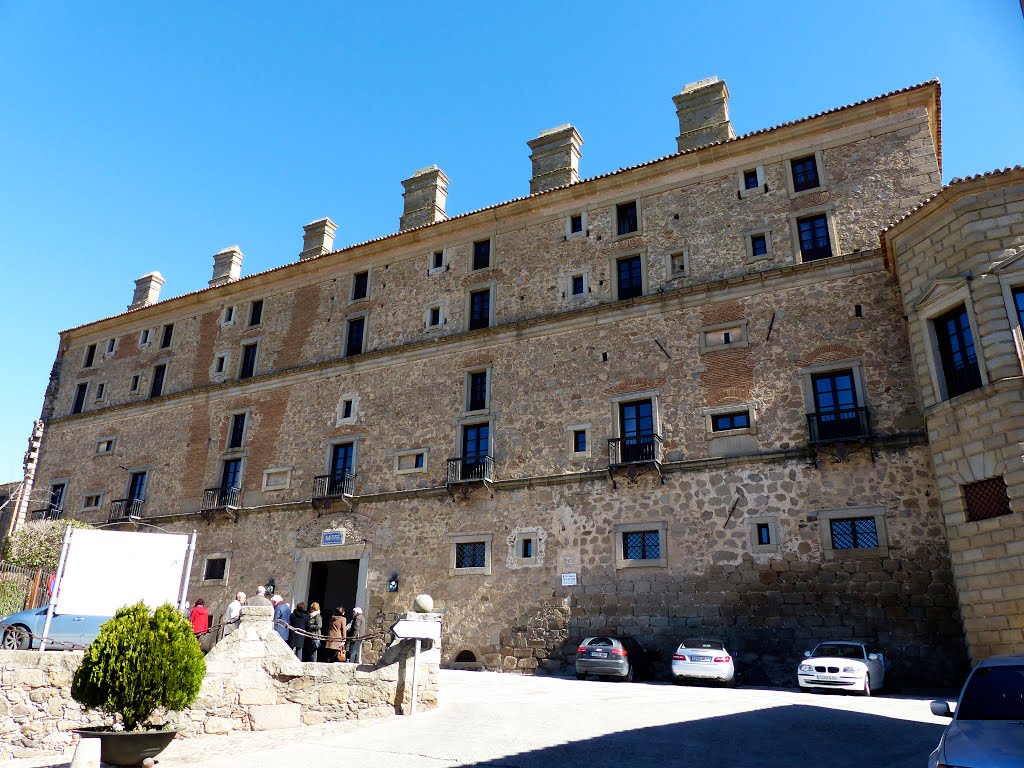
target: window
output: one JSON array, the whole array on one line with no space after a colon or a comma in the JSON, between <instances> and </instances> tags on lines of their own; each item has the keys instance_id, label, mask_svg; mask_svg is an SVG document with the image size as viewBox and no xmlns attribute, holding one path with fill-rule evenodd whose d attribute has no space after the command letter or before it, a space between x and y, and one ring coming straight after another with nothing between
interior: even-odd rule
<instances>
[{"instance_id":1,"label":"window","mask_svg":"<svg viewBox=\"0 0 1024 768\"><path fill-rule=\"evenodd\" d=\"M743 189L756 189L759 185L757 168L743 171Z\"/></svg>"},{"instance_id":2,"label":"window","mask_svg":"<svg viewBox=\"0 0 1024 768\"><path fill-rule=\"evenodd\" d=\"M638 219L637 200L616 205L615 211L616 215L616 235L621 236L637 232L638 230Z\"/></svg>"},{"instance_id":3,"label":"window","mask_svg":"<svg viewBox=\"0 0 1024 768\"><path fill-rule=\"evenodd\" d=\"M491 266L491 241L489 239L481 241L473 242L472 269L473 271L484 269Z\"/></svg>"},{"instance_id":4,"label":"window","mask_svg":"<svg viewBox=\"0 0 1024 768\"><path fill-rule=\"evenodd\" d=\"M76 414L82 413L86 400L89 386L88 382L84 382L77 385L76 391L71 413Z\"/></svg>"},{"instance_id":5,"label":"window","mask_svg":"<svg viewBox=\"0 0 1024 768\"><path fill-rule=\"evenodd\" d=\"M660 541L658 531L636 531L623 533L623 548L624 558L628 560L639 560L660 559Z\"/></svg>"},{"instance_id":6,"label":"window","mask_svg":"<svg viewBox=\"0 0 1024 768\"><path fill-rule=\"evenodd\" d=\"M767 255L768 251L767 240L766 235L763 234L751 235L751 252L753 257L755 258Z\"/></svg>"},{"instance_id":7,"label":"window","mask_svg":"<svg viewBox=\"0 0 1024 768\"><path fill-rule=\"evenodd\" d=\"M768 554L781 552L781 540L779 524L777 519L773 517L763 517L759 516L747 521L749 532L750 551L755 554Z\"/></svg>"},{"instance_id":8,"label":"window","mask_svg":"<svg viewBox=\"0 0 1024 768\"><path fill-rule=\"evenodd\" d=\"M444 269L445 265L444 251L442 250L432 252L431 271L440 271Z\"/></svg>"},{"instance_id":9,"label":"window","mask_svg":"<svg viewBox=\"0 0 1024 768\"><path fill-rule=\"evenodd\" d=\"M97 384L95 398L98 401L103 400L105 395L105 389L106 385L104 381Z\"/></svg>"},{"instance_id":10,"label":"window","mask_svg":"<svg viewBox=\"0 0 1024 768\"><path fill-rule=\"evenodd\" d=\"M227 449L237 449L242 447L245 434L246 420L246 413L234 414L231 418Z\"/></svg>"},{"instance_id":11,"label":"window","mask_svg":"<svg viewBox=\"0 0 1024 768\"><path fill-rule=\"evenodd\" d=\"M534 540L531 538L523 538L520 542L520 557L524 559L534 558Z\"/></svg>"},{"instance_id":12,"label":"window","mask_svg":"<svg viewBox=\"0 0 1024 768\"><path fill-rule=\"evenodd\" d=\"M150 341L151 329L144 329L140 332L139 341L139 347L145 347L149 345Z\"/></svg>"},{"instance_id":13,"label":"window","mask_svg":"<svg viewBox=\"0 0 1024 768\"><path fill-rule=\"evenodd\" d=\"M472 568L481 568L485 567L486 561L486 543L482 541L480 542L464 542L456 543L456 562L455 566L457 569Z\"/></svg>"},{"instance_id":14,"label":"window","mask_svg":"<svg viewBox=\"0 0 1024 768\"><path fill-rule=\"evenodd\" d=\"M395 471L399 474L405 474L418 472L422 472L425 468L425 452L421 450L413 450L397 453L395 459Z\"/></svg>"},{"instance_id":15,"label":"window","mask_svg":"<svg viewBox=\"0 0 1024 768\"><path fill-rule=\"evenodd\" d=\"M469 330L475 330L490 327L491 323L491 288L481 290L471 291L469 299Z\"/></svg>"},{"instance_id":16,"label":"window","mask_svg":"<svg viewBox=\"0 0 1024 768\"><path fill-rule=\"evenodd\" d=\"M463 455L466 475L462 479L471 479L476 477L475 472L479 469L480 476L482 476L484 462L489 453L489 423L463 425Z\"/></svg>"},{"instance_id":17,"label":"window","mask_svg":"<svg viewBox=\"0 0 1024 768\"><path fill-rule=\"evenodd\" d=\"M812 418L812 439L816 441L838 440L863 436L865 432L857 397L857 392L852 368L813 374L811 378L815 412Z\"/></svg>"},{"instance_id":18,"label":"window","mask_svg":"<svg viewBox=\"0 0 1024 768\"><path fill-rule=\"evenodd\" d=\"M137 374L133 374L131 378L130 385L130 393L137 393L139 390L141 377Z\"/></svg>"},{"instance_id":19,"label":"window","mask_svg":"<svg viewBox=\"0 0 1024 768\"><path fill-rule=\"evenodd\" d=\"M833 256L831 241L828 224L827 215L823 213L803 218L797 219L797 226L800 244L801 260L807 262L827 258Z\"/></svg>"},{"instance_id":20,"label":"window","mask_svg":"<svg viewBox=\"0 0 1024 768\"><path fill-rule=\"evenodd\" d=\"M226 579L227 563L227 557L208 557L205 562L203 580L206 581L222 581Z\"/></svg>"},{"instance_id":21,"label":"window","mask_svg":"<svg viewBox=\"0 0 1024 768\"><path fill-rule=\"evenodd\" d=\"M791 160L791 166L794 193L820 187L816 158L813 154L802 158Z\"/></svg>"},{"instance_id":22,"label":"window","mask_svg":"<svg viewBox=\"0 0 1024 768\"><path fill-rule=\"evenodd\" d=\"M878 548L879 542L875 519L871 517L857 517L859 518L833 519L828 521L830 528L833 548L837 550L871 548Z\"/></svg>"},{"instance_id":23,"label":"window","mask_svg":"<svg viewBox=\"0 0 1024 768\"><path fill-rule=\"evenodd\" d=\"M469 372L467 380L467 411L476 411L488 409L488 371L483 371Z\"/></svg>"},{"instance_id":24,"label":"window","mask_svg":"<svg viewBox=\"0 0 1024 768\"><path fill-rule=\"evenodd\" d=\"M226 361L227 357L226 354L220 354L216 356L214 364L214 372L218 374L223 373L226 367Z\"/></svg>"},{"instance_id":25,"label":"window","mask_svg":"<svg viewBox=\"0 0 1024 768\"><path fill-rule=\"evenodd\" d=\"M616 569L642 567L664 567L667 563L665 543L666 525L663 521L647 523L616 525L614 529L616 561Z\"/></svg>"},{"instance_id":26,"label":"window","mask_svg":"<svg viewBox=\"0 0 1024 768\"><path fill-rule=\"evenodd\" d=\"M767 193L767 186L765 182L765 174L763 164L758 166L741 170L737 172L738 182L738 199L744 200L756 195Z\"/></svg>"},{"instance_id":27,"label":"window","mask_svg":"<svg viewBox=\"0 0 1024 768\"><path fill-rule=\"evenodd\" d=\"M569 225L569 233L574 234L583 233L583 218L582 214L575 214L570 216Z\"/></svg>"},{"instance_id":28,"label":"window","mask_svg":"<svg viewBox=\"0 0 1024 768\"><path fill-rule=\"evenodd\" d=\"M222 316L222 325L228 325L233 324L234 320L234 306L228 306L223 309Z\"/></svg>"},{"instance_id":29,"label":"window","mask_svg":"<svg viewBox=\"0 0 1024 768\"><path fill-rule=\"evenodd\" d=\"M427 323L428 327L437 327L442 325L443 321L442 305L436 305L429 308L428 311Z\"/></svg>"},{"instance_id":30,"label":"window","mask_svg":"<svg viewBox=\"0 0 1024 768\"><path fill-rule=\"evenodd\" d=\"M683 250L673 252L669 254L668 259L669 274L672 278L687 276L689 273L689 250L684 248Z\"/></svg>"},{"instance_id":31,"label":"window","mask_svg":"<svg viewBox=\"0 0 1024 768\"><path fill-rule=\"evenodd\" d=\"M49 502L49 510L55 512L61 512L63 509L66 487L66 483L56 483L51 486Z\"/></svg>"},{"instance_id":32,"label":"window","mask_svg":"<svg viewBox=\"0 0 1024 768\"><path fill-rule=\"evenodd\" d=\"M153 371L150 395L151 399L162 395L166 374L166 364L161 364L154 367Z\"/></svg>"},{"instance_id":33,"label":"window","mask_svg":"<svg viewBox=\"0 0 1024 768\"><path fill-rule=\"evenodd\" d=\"M975 390L983 386L968 313L963 304L932 320L945 386L947 399Z\"/></svg>"},{"instance_id":34,"label":"window","mask_svg":"<svg viewBox=\"0 0 1024 768\"><path fill-rule=\"evenodd\" d=\"M96 454L108 454L113 452L115 444L115 438L103 438L98 440L96 446Z\"/></svg>"},{"instance_id":35,"label":"window","mask_svg":"<svg viewBox=\"0 0 1024 768\"><path fill-rule=\"evenodd\" d=\"M127 498L133 501L146 499L147 481L147 471L136 471L131 474L129 481Z\"/></svg>"},{"instance_id":36,"label":"window","mask_svg":"<svg viewBox=\"0 0 1024 768\"><path fill-rule=\"evenodd\" d=\"M713 432L726 431L736 429L748 429L750 426L750 418L748 410L739 412L713 414L711 417Z\"/></svg>"},{"instance_id":37,"label":"window","mask_svg":"<svg viewBox=\"0 0 1024 768\"><path fill-rule=\"evenodd\" d=\"M351 301L357 301L367 298L368 294L368 279L369 275L368 271L364 271L353 274L352 290Z\"/></svg>"},{"instance_id":38,"label":"window","mask_svg":"<svg viewBox=\"0 0 1024 768\"><path fill-rule=\"evenodd\" d=\"M89 368L94 365L96 349L96 344L91 344L86 349L84 355L83 368Z\"/></svg>"},{"instance_id":39,"label":"window","mask_svg":"<svg viewBox=\"0 0 1024 768\"><path fill-rule=\"evenodd\" d=\"M747 346L747 322L745 319L705 327L701 329L701 352L706 353L728 348L739 348Z\"/></svg>"},{"instance_id":40,"label":"window","mask_svg":"<svg viewBox=\"0 0 1024 768\"><path fill-rule=\"evenodd\" d=\"M772 544L771 527L768 523L756 523L756 541L759 546L767 546Z\"/></svg>"},{"instance_id":41,"label":"window","mask_svg":"<svg viewBox=\"0 0 1024 768\"><path fill-rule=\"evenodd\" d=\"M102 495L98 494L92 494L84 496L83 510L91 510L99 508L101 504Z\"/></svg>"},{"instance_id":42,"label":"window","mask_svg":"<svg viewBox=\"0 0 1024 768\"><path fill-rule=\"evenodd\" d=\"M1012 514L1006 485L1003 477L999 476L967 484L963 486L966 521L971 522Z\"/></svg>"},{"instance_id":43,"label":"window","mask_svg":"<svg viewBox=\"0 0 1024 768\"><path fill-rule=\"evenodd\" d=\"M350 318L346 325L345 348L344 357L350 357L358 355L363 352L365 324L365 317Z\"/></svg>"},{"instance_id":44,"label":"window","mask_svg":"<svg viewBox=\"0 0 1024 768\"><path fill-rule=\"evenodd\" d=\"M621 301L641 296L643 292L643 275L642 260L640 255L636 255L618 259L616 263L617 273L617 298Z\"/></svg>"},{"instance_id":45,"label":"window","mask_svg":"<svg viewBox=\"0 0 1024 768\"><path fill-rule=\"evenodd\" d=\"M350 442L333 444L331 448L329 473L333 479L341 480L346 476L344 475L353 474L354 452L354 443Z\"/></svg>"},{"instance_id":46,"label":"window","mask_svg":"<svg viewBox=\"0 0 1024 768\"><path fill-rule=\"evenodd\" d=\"M1024 287L1013 288L1012 295L1018 323L1018 327L1024 328Z\"/></svg>"},{"instance_id":47,"label":"window","mask_svg":"<svg viewBox=\"0 0 1024 768\"><path fill-rule=\"evenodd\" d=\"M584 294L585 290L585 279L583 274L578 274L571 277L571 288L570 292L572 296L580 296Z\"/></svg>"},{"instance_id":48,"label":"window","mask_svg":"<svg viewBox=\"0 0 1024 768\"><path fill-rule=\"evenodd\" d=\"M223 491L240 489L241 477L241 468L242 460L238 458L224 460L222 465L221 482L221 490ZM221 499L221 503L225 503L225 499Z\"/></svg>"},{"instance_id":49,"label":"window","mask_svg":"<svg viewBox=\"0 0 1024 768\"><path fill-rule=\"evenodd\" d=\"M344 399L342 405L342 419L348 420L353 417L353 399Z\"/></svg>"},{"instance_id":50,"label":"window","mask_svg":"<svg viewBox=\"0 0 1024 768\"><path fill-rule=\"evenodd\" d=\"M249 324L250 327L255 326L260 324L262 320L263 304L264 304L263 300L256 300L251 303L250 309Z\"/></svg>"},{"instance_id":51,"label":"window","mask_svg":"<svg viewBox=\"0 0 1024 768\"><path fill-rule=\"evenodd\" d=\"M645 399L619 403L619 420L618 463L624 464L651 461L655 460L656 452L653 412L653 403L651 399Z\"/></svg>"},{"instance_id":52,"label":"window","mask_svg":"<svg viewBox=\"0 0 1024 768\"><path fill-rule=\"evenodd\" d=\"M173 336L174 324L168 324L163 327L163 331L160 346L160 348L167 348L171 346Z\"/></svg>"},{"instance_id":53,"label":"window","mask_svg":"<svg viewBox=\"0 0 1024 768\"><path fill-rule=\"evenodd\" d=\"M573 430L573 453L584 453L588 451L587 442L587 431L584 429Z\"/></svg>"},{"instance_id":54,"label":"window","mask_svg":"<svg viewBox=\"0 0 1024 768\"><path fill-rule=\"evenodd\" d=\"M106 355L110 356L115 354L117 349L117 338L113 338L108 340L106 347Z\"/></svg>"},{"instance_id":55,"label":"window","mask_svg":"<svg viewBox=\"0 0 1024 768\"><path fill-rule=\"evenodd\" d=\"M245 379L253 377L255 373L258 345L257 343L247 344L242 346L242 350L241 361L238 378Z\"/></svg>"}]
</instances>

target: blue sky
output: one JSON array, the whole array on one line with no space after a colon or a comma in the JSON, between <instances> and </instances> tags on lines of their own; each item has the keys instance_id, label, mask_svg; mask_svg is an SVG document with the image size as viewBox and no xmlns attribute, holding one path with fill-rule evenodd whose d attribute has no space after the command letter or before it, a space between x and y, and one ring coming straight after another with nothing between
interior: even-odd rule
<instances>
[{"instance_id":1,"label":"blue sky","mask_svg":"<svg viewBox=\"0 0 1024 768\"><path fill-rule=\"evenodd\" d=\"M243 275L293 261L301 249L302 225L327 214L339 225L336 247L394 232L402 209L401 180L435 162L450 178L448 213L459 213L528 193L530 170L526 141L548 127L571 121L584 137L581 175L591 176L674 152L678 126L670 97L690 81L717 74L729 83L733 126L741 134L937 77L941 80L945 179L1024 162L1024 22L1018 0L686 3L393 3L179 3L0 1L0 323L0 480L17 479L32 420L38 415L61 330L125 310L137 276L158 269L166 279L164 298L206 286L215 251L238 243L245 254Z\"/></svg>"}]
</instances>

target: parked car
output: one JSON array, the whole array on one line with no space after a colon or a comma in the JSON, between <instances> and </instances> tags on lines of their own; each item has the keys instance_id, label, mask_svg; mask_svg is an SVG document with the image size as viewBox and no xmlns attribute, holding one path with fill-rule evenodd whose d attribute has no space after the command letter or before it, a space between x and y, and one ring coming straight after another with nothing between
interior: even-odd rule
<instances>
[{"instance_id":1,"label":"parked car","mask_svg":"<svg viewBox=\"0 0 1024 768\"><path fill-rule=\"evenodd\" d=\"M992 768L1024 765L1024 655L990 657L974 667L962 690L954 714L946 701L932 701L931 712L936 716L953 718L941 737L938 745L929 758L929 768L941 766L970 766L974 768Z\"/></svg>"},{"instance_id":2,"label":"parked car","mask_svg":"<svg viewBox=\"0 0 1024 768\"><path fill-rule=\"evenodd\" d=\"M577 679L585 679L587 675L612 676L627 682L649 675L650 662L646 651L637 640L629 636L598 636L585 638L578 647L575 665Z\"/></svg>"},{"instance_id":3,"label":"parked car","mask_svg":"<svg viewBox=\"0 0 1024 768\"><path fill-rule=\"evenodd\" d=\"M798 665L797 675L800 688L814 691L818 689L833 689L852 690L868 696L884 687L885 674L889 664L880 650L863 643L843 641L833 641L818 644L814 651L805 652L806 659Z\"/></svg>"},{"instance_id":4,"label":"parked car","mask_svg":"<svg viewBox=\"0 0 1024 768\"><path fill-rule=\"evenodd\" d=\"M674 681L680 683L689 680L706 680L717 681L730 686L735 686L735 669L732 657L726 649L722 641L705 639L689 639L681 642L673 655L671 668Z\"/></svg>"},{"instance_id":5,"label":"parked car","mask_svg":"<svg viewBox=\"0 0 1024 768\"><path fill-rule=\"evenodd\" d=\"M0 619L0 625L3 625L2 647L6 650L26 650L30 648L39 648L39 639L42 635L48 609L45 607L18 612ZM85 616L66 614L53 614L48 636L49 640L86 646L98 636L100 627L110 617L102 616ZM47 648L62 649L61 645L51 645L48 641Z\"/></svg>"}]
</instances>

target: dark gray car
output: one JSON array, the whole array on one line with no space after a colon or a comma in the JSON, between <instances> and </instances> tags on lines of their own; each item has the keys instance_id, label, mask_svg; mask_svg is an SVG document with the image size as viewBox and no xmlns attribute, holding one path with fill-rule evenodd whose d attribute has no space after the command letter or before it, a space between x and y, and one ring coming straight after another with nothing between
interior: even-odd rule
<instances>
[{"instance_id":1,"label":"dark gray car","mask_svg":"<svg viewBox=\"0 0 1024 768\"><path fill-rule=\"evenodd\" d=\"M617 677L626 682L632 681L636 677L642 677L647 671L648 661L646 653L638 641L629 636L596 636L585 638L578 647L575 665L577 679L585 679L588 674L593 675Z\"/></svg>"}]
</instances>

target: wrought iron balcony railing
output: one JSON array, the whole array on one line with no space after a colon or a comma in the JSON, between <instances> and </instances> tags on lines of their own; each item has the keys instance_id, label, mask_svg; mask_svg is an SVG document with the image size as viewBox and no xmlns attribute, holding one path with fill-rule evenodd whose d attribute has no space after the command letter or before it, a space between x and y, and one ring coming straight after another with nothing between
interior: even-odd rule
<instances>
[{"instance_id":1,"label":"wrought iron balcony railing","mask_svg":"<svg viewBox=\"0 0 1024 768\"><path fill-rule=\"evenodd\" d=\"M64 509L61 507L55 507L51 505L47 505L45 506L34 510L29 514L36 519L45 520L57 520L62 518Z\"/></svg>"},{"instance_id":2,"label":"wrought iron balcony railing","mask_svg":"<svg viewBox=\"0 0 1024 768\"><path fill-rule=\"evenodd\" d=\"M315 476L314 481L313 499L354 496L356 475L351 473L340 473L342 474Z\"/></svg>"},{"instance_id":3,"label":"wrought iron balcony railing","mask_svg":"<svg viewBox=\"0 0 1024 768\"><path fill-rule=\"evenodd\" d=\"M201 509L202 511L241 507L242 496L243 492L240 487L230 486L205 489Z\"/></svg>"},{"instance_id":4,"label":"wrought iron balcony railing","mask_svg":"<svg viewBox=\"0 0 1024 768\"><path fill-rule=\"evenodd\" d=\"M132 498L130 499L120 499L111 501L108 514L108 522L117 522L125 520L138 519L144 517L145 500L141 498Z\"/></svg>"},{"instance_id":5,"label":"wrought iron balcony railing","mask_svg":"<svg viewBox=\"0 0 1024 768\"><path fill-rule=\"evenodd\" d=\"M652 433L643 435L619 438L612 438L608 439L609 457L609 466L650 463L661 464L662 460L663 441L660 435Z\"/></svg>"},{"instance_id":6,"label":"wrought iron balcony railing","mask_svg":"<svg viewBox=\"0 0 1024 768\"><path fill-rule=\"evenodd\" d=\"M866 440L872 436L869 413L866 407L835 410L818 413L807 414L808 426L811 445L817 445L847 441Z\"/></svg>"},{"instance_id":7,"label":"wrought iron balcony railing","mask_svg":"<svg viewBox=\"0 0 1024 768\"><path fill-rule=\"evenodd\" d=\"M493 458L488 455L483 456L461 457L447 459L447 484L454 484L472 482L494 482L494 475Z\"/></svg>"}]
</instances>

